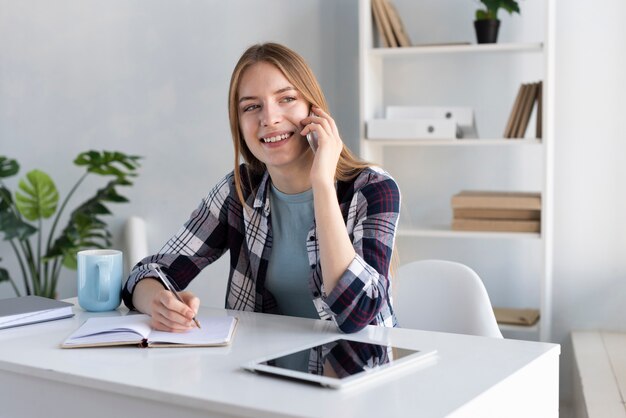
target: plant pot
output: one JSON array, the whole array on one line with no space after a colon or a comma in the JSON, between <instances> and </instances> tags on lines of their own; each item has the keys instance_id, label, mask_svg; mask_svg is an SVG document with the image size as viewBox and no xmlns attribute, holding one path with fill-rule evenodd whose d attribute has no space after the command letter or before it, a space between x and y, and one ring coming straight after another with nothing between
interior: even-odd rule
<instances>
[{"instance_id":1,"label":"plant pot","mask_svg":"<svg viewBox=\"0 0 626 418\"><path fill-rule=\"evenodd\" d=\"M495 19L486 19L484 20L478 20L474 21L474 25L476 33L477 41L479 44L490 43L496 43L497 41L498 32L500 21Z\"/></svg>"}]
</instances>

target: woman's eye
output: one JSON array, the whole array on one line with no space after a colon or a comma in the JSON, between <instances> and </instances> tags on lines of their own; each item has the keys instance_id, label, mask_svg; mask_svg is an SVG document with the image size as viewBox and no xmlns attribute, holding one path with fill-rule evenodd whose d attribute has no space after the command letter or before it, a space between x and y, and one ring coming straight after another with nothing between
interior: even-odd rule
<instances>
[{"instance_id":1,"label":"woman's eye","mask_svg":"<svg viewBox=\"0 0 626 418\"><path fill-rule=\"evenodd\" d=\"M296 100L296 98L291 96L287 96L282 99L283 102L292 102L292 101Z\"/></svg>"},{"instance_id":2,"label":"woman's eye","mask_svg":"<svg viewBox=\"0 0 626 418\"><path fill-rule=\"evenodd\" d=\"M243 108L243 112L247 112L255 109L259 107L258 105L254 104L246 106Z\"/></svg>"}]
</instances>

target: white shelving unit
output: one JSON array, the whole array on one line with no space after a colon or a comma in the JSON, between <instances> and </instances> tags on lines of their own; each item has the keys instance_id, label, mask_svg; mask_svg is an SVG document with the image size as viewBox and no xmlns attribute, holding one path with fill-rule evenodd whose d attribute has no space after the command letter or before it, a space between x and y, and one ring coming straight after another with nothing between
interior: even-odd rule
<instances>
[{"instance_id":1,"label":"white shelving unit","mask_svg":"<svg viewBox=\"0 0 626 418\"><path fill-rule=\"evenodd\" d=\"M552 45L554 37L554 0L528 0L521 3L522 13L518 18L517 38L495 44L478 44L381 48L375 42L370 0L359 1L360 157L380 164L396 178L404 198L398 237L401 263L427 258L439 258L460 261L475 269L483 279L495 306L540 309L540 322L531 327L502 326L503 333L526 339L550 340L552 272L552 182L554 69ZM508 233L452 231L449 225L451 220L450 197L461 189L526 190L540 191L542 195L541 233ZM366 121L383 116L387 105L470 106L474 108L480 139L416 140L366 139ZM500 137L520 83L543 80L542 138L506 139ZM541 28L541 39L528 39L536 30L523 27L524 19ZM410 15L400 13L410 35L413 22ZM402 0L393 0L402 13ZM419 15L426 16L430 10L426 9ZM469 26L474 16L468 14ZM432 4L424 0L425 8ZM528 131L533 131L532 119Z\"/></svg>"}]
</instances>

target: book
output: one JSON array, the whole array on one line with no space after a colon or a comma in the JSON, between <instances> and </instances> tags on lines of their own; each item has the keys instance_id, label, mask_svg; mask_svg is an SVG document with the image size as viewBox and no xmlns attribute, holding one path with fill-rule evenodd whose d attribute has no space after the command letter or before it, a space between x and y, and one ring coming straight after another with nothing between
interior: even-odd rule
<instances>
[{"instance_id":1,"label":"book","mask_svg":"<svg viewBox=\"0 0 626 418\"><path fill-rule=\"evenodd\" d=\"M538 309L526 309L504 308L499 308L495 307L493 308L496 319L499 324L507 324L528 326L532 326L539 320L540 312Z\"/></svg>"},{"instance_id":2,"label":"book","mask_svg":"<svg viewBox=\"0 0 626 418\"><path fill-rule=\"evenodd\" d=\"M410 47L411 43L400 17L391 0L380 0L387 15L389 21L391 25L392 31L400 47Z\"/></svg>"},{"instance_id":3,"label":"book","mask_svg":"<svg viewBox=\"0 0 626 418\"><path fill-rule=\"evenodd\" d=\"M56 300L37 296L25 296L0 300L0 329L2 329L71 317L74 315L71 303Z\"/></svg>"},{"instance_id":4,"label":"book","mask_svg":"<svg viewBox=\"0 0 626 418\"><path fill-rule=\"evenodd\" d=\"M378 44L379 46L383 46L387 48L391 46L390 45L385 33L383 26L381 17L378 8L374 3L375 0L372 0L371 5L372 15L377 31L379 43Z\"/></svg>"},{"instance_id":5,"label":"book","mask_svg":"<svg viewBox=\"0 0 626 418\"><path fill-rule=\"evenodd\" d=\"M183 333L166 332L153 330L150 325L150 316L143 314L132 314L124 316L104 317L92 317L85 322L61 344L61 348L79 348L130 345L136 345L140 347L197 347L224 346L230 344L233 338L238 318L231 316L202 316L197 318L203 328L195 328Z\"/></svg>"},{"instance_id":6,"label":"book","mask_svg":"<svg viewBox=\"0 0 626 418\"><path fill-rule=\"evenodd\" d=\"M543 103L542 105L543 97L543 82L540 81L537 90L537 115L535 131L535 136L538 139L543 136Z\"/></svg>"},{"instance_id":7,"label":"book","mask_svg":"<svg viewBox=\"0 0 626 418\"><path fill-rule=\"evenodd\" d=\"M536 220L512 220L490 219L459 219L455 218L452 222L452 230L465 231L478 231L501 232L521 232L536 233L540 232L540 221Z\"/></svg>"},{"instance_id":8,"label":"book","mask_svg":"<svg viewBox=\"0 0 626 418\"><path fill-rule=\"evenodd\" d=\"M391 27L391 24L387 15L383 4L382 3L383 0L371 0L372 6L379 16L384 35L387 41L388 47L398 47L398 44Z\"/></svg>"},{"instance_id":9,"label":"book","mask_svg":"<svg viewBox=\"0 0 626 418\"><path fill-rule=\"evenodd\" d=\"M452 210L454 219L497 219L520 220L540 220L541 214L541 210L513 209L500 209L478 208L456 208Z\"/></svg>"},{"instance_id":10,"label":"book","mask_svg":"<svg viewBox=\"0 0 626 418\"><path fill-rule=\"evenodd\" d=\"M453 209L462 208L504 209L514 209L541 210L541 194L538 192L510 192L488 191L473 191L464 190L452 196L451 203Z\"/></svg>"},{"instance_id":11,"label":"book","mask_svg":"<svg viewBox=\"0 0 626 418\"><path fill-rule=\"evenodd\" d=\"M530 96L532 87L530 83L526 83L522 85L522 95L519 102L518 106L515 111L513 125L510 132L509 138L518 138L517 133L519 129L521 122L523 113L528 101L530 100Z\"/></svg>"},{"instance_id":12,"label":"book","mask_svg":"<svg viewBox=\"0 0 626 418\"><path fill-rule=\"evenodd\" d=\"M525 90L525 84L522 84L518 90L518 92L511 110L503 136L505 138L513 138L512 134L518 114L521 103L523 99L523 95Z\"/></svg>"},{"instance_id":13,"label":"book","mask_svg":"<svg viewBox=\"0 0 626 418\"><path fill-rule=\"evenodd\" d=\"M519 122L516 131L514 135L517 138L524 138L532 112L536 101L538 89L538 83L530 83L527 87L528 91L525 98L524 102L520 111Z\"/></svg>"}]
</instances>

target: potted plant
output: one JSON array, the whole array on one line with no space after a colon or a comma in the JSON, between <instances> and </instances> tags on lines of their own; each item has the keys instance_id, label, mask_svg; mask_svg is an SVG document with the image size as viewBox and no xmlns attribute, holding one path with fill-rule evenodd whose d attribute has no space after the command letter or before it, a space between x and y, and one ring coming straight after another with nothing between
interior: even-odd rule
<instances>
[{"instance_id":1,"label":"potted plant","mask_svg":"<svg viewBox=\"0 0 626 418\"><path fill-rule=\"evenodd\" d=\"M518 2L515 0L478 0L483 4L484 8L481 8L476 11L476 19L474 22L475 29L478 43L495 43L497 39L500 22L497 17L499 9L503 9L507 11L511 14L516 13L520 13Z\"/></svg>"},{"instance_id":2,"label":"potted plant","mask_svg":"<svg viewBox=\"0 0 626 418\"><path fill-rule=\"evenodd\" d=\"M56 297L56 287L62 266L76 270L76 252L88 248L103 248L111 246L111 234L101 216L111 214L105 203L110 202L127 202L128 200L117 192L117 186L132 186L131 178L136 175L135 171L139 166L139 156L130 156L119 152L97 151L88 151L78 155L74 162L77 166L84 167L85 171L75 184L59 206L59 193L52 179L45 173L39 170L31 170L20 181L14 196L2 180L18 173L19 165L16 160L0 155L0 231L4 240L8 241L14 252L21 271L25 293L52 298ZM89 174L95 174L112 178L104 187L96 191L95 195L74 209L65 228L56 235L58 223L71 197ZM7 269L0 267L0 282L10 282L17 296L22 295ZM47 230L47 240L44 236L43 221L56 214Z\"/></svg>"}]
</instances>

